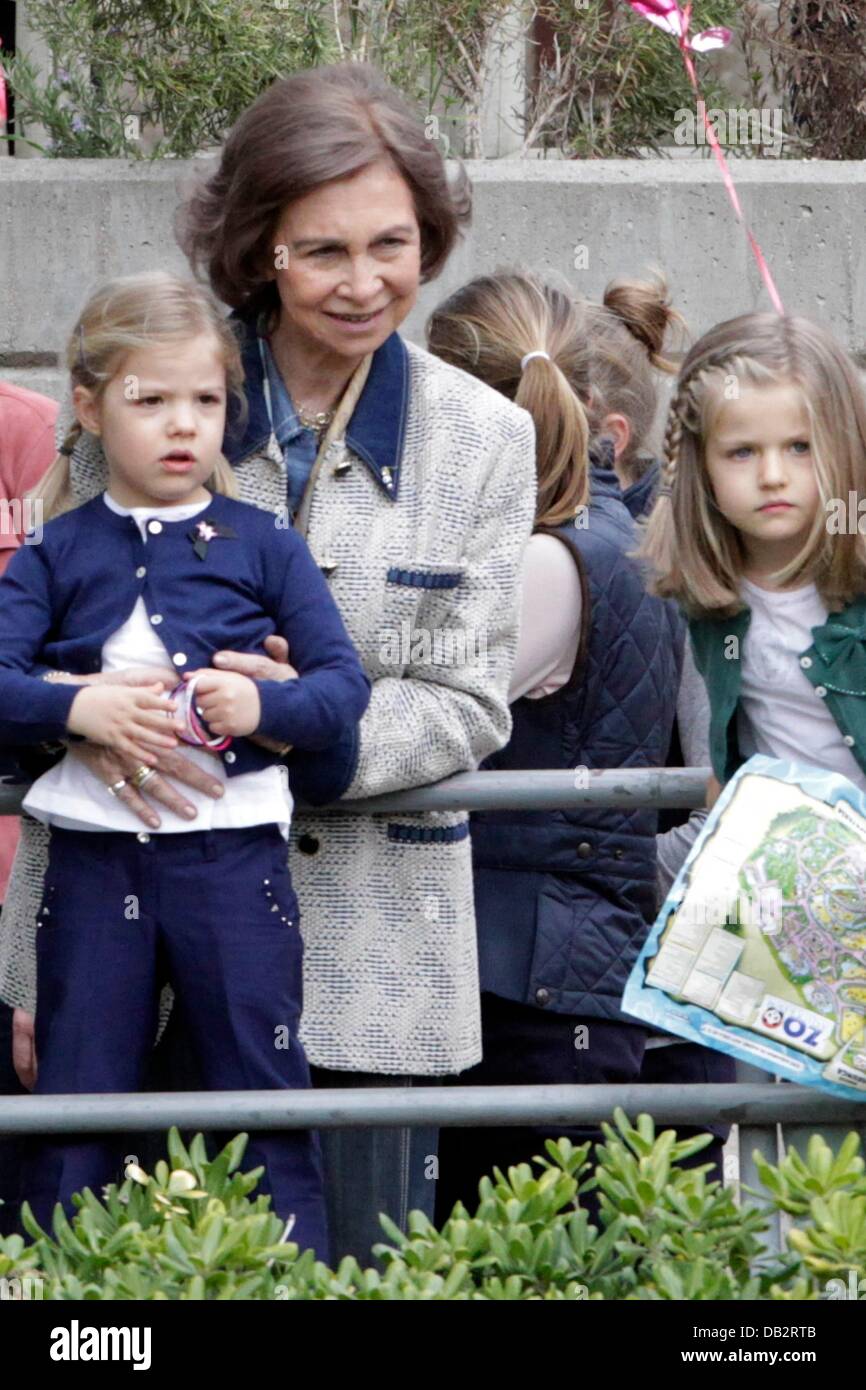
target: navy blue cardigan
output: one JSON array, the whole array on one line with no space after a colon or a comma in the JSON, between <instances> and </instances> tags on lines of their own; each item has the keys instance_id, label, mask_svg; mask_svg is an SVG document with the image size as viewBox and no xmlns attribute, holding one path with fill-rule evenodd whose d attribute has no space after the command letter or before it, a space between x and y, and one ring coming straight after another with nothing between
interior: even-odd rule
<instances>
[{"instance_id":1,"label":"navy blue cardigan","mask_svg":"<svg viewBox=\"0 0 866 1390\"><path fill-rule=\"evenodd\" d=\"M326 583L302 538L267 511L216 494L202 513L186 521L150 523L146 545L133 518L112 512L101 496L45 524L42 543L20 547L0 581L0 743L26 745L69 737L65 722L79 687L43 681L29 672L38 665L85 674L100 671L102 644L127 620L140 596L178 673L212 665L213 653L222 649L264 654L264 638L275 632L285 637L300 680L257 681L262 713L258 732L302 750L328 749L356 725L368 705L371 688ZM229 777L270 765L278 757L246 739L236 739L222 757ZM215 524L221 533L197 553L194 528L203 519Z\"/></svg>"}]
</instances>

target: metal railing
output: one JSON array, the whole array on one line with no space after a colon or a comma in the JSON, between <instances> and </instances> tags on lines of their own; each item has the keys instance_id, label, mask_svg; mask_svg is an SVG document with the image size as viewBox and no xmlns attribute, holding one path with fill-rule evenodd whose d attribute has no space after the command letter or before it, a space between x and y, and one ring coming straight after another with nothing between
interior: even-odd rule
<instances>
[{"instance_id":1,"label":"metal railing","mask_svg":"<svg viewBox=\"0 0 866 1390\"><path fill-rule=\"evenodd\" d=\"M765 1072L739 1064L737 1084L682 1087L662 1084L593 1086L557 1085L494 1087L448 1086L310 1091L182 1092L0 1098L0 1134L144 1131L170 1127L256 1130L265 1129L507 1125L596 1126L619 1106L632 1118L645 1110L661 1123L673 1125L720 1122L739 1126L740 1178L751 1185L758 1178L751 1155L757 1148L775 1163L786 1143L804 1140L816 1125L829 1141L838 1143L852 1125L866 1138L866 1106L856 1100L839 1099L809 1088L769 1081ZM703 805L710 768L591 770L580 768L568 771L463 773L432 785L314 810L316 815L336 811L361 815L426 811L501 809L540 810L616 807L689 809ZM26 790L25 786L0 783L0 815L17 813ZM769 1242L778 1249L782 1232L776 1219Z\"/></svg>"}]
</instances>

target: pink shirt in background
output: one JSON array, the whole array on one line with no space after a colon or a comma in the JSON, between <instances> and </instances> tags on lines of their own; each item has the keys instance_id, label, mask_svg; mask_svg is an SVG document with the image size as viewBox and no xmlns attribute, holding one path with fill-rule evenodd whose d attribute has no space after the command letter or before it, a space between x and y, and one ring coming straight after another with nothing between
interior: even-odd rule
<instances>
[{"instance_id":1,"label":"pink shirt in background","mask_svg":"<svg viewBox=\"0 0 866 1390\"><path fill-rule=\"evenodd\" d=\"M535 700L553 694L568 682L576 658L580 634L582 607L581 585L575 561L567 546L553 536L539 534L531 536L524 553L522 577L522 606L517 654L509 691L509 704L523 696Z\"/></svg>"},{"instance_id":2,"label":"pink shirt in background","mask_svg":"<svg viewBox=\"0 0 866 1390\"><path fill-rule=\"evenodd\" d=\"M18 386L0 382L0 575L22 542L24 530L38 520L31 509L23 507L23 499L27 491L38 483L53 461L56 453L54 430L58 407L51 399ZM18 821L16 817L0 816L0 904L4 898L18 839Z\"/></svg>"}]
</instances>

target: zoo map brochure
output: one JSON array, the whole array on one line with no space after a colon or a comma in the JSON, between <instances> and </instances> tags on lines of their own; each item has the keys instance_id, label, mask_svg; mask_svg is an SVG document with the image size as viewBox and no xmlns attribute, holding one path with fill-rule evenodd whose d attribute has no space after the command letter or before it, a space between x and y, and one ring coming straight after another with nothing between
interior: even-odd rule
<instances>
[{"instance_id":1,"label":"zoo map brochure","mask_svg":"<svg viewBox=\"0 0 866 1390\"><path fill-rule=\"evenodd\" d=\"M627 982L621 1005L626 1013L672 1033L709 1046L785 1078L840 1096L866 1099L866 797L846 777L794 762L757 755L746 762L725 786L670 891Z\"/></svg>"}]
</instances>

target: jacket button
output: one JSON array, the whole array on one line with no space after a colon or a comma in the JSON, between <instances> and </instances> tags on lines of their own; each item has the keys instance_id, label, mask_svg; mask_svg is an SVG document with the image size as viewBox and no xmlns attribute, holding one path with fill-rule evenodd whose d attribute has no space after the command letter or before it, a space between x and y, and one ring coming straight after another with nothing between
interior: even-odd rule
<instances>
[{"instance_id":1,"label":"jacket button","mask_svg":"<svg viewBox=\"0 0 866 1390\"><path fill-rule=\"evenodd\" d=\"M158 520L151 520L146 527L151 534L157 534L161 533L163 528L162 523Z\"/></svg>"},{"instance_id":2,"label":"jacket button","mask_svg":"<svg viewBox=\"0 0 866 1390\"><path fill-rule=\"evenodd\" d=\"M577 853L580 858L585 859L589 858L592 853L592 847L590 843L586 842L581 842L577 848Z\"/></svg>"},{"instance_id":3,"label":"jacket button","mask_svg":"<svg viewBox=\"0 0 866 1390\"><path fill-rule=\"evenodd\" d=\"M233 764L236 760L237 755L234 751L229 751L224 754L224 759L226 763Z\"/></svg>"},{"instance_id":4,"label":"jacket button","mask_svg":"<svg viewBox=\"0 0 866 1390\"><path fill-rule=\"evenodd\" d=\"M140 579L146 576L146 566L139 566L135 572L135 577Z\"/></svg>"},{"instance_id":5,"label":"jacket button","mask_svg":"<svg viewBox=\"0 0 866 1390\"><path fill-rule=\"evenodd\" d=\"M550 999L549 991L546 988L542 987L535 991L535 1000L540 1006L544 1006L548 1004Z\"/></svg>"},{"instance_id":6,"label":"jacket button","mask_svg":"<svg viewBox=\"0 0 866 1390\"><path fill-rule=\"evenodd\" d=\"M156 626L162 623L163 619L161 614L153 614L150 619L152 625Z\"/></svg>"},{"instance_id":7,"label":"jacket button","mask_svg":"<svg viewBox=\"0 0 866 1390\"><path fill-rule=\"evenodd\" d=\"M843 742L847 747L851 747L855 745L855 740L853 736L849 735L845 735L843 738Z\"/></svg>"},{"instance_id":8,"label":"jacket button","mask_svg":"<svg viewBox=\"0 0 866 1390\"><path fill-rule=\"evenodd\" d=\"M827 689L823 686L819 686L815 688L816 695L820 698L825 698L827 694Z\"/></svg>"},{"instance_id":9,"label":"jacket button","mask_svg":"<svg viewBox=\"0 0 866 1390\"><path fill-rule=\"evenodd\" d=\"M313 855L318 853L320 845L319 838L305 833L299 837L297 844L298 850L306 855Z\"/></svg>"},{"instance_id":10,"label":"jacket button","mask_svg":"<svg viewBox=\"0 0 866 1390\"><path fill-rule=\"evenodd\" d=\"M806 656L800 657L800 664L803 669L808 669L813 665L812 658Z\"/></svg>"}]
</instances>

